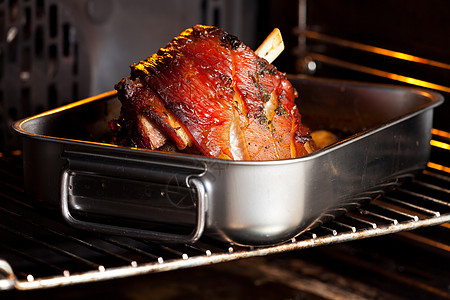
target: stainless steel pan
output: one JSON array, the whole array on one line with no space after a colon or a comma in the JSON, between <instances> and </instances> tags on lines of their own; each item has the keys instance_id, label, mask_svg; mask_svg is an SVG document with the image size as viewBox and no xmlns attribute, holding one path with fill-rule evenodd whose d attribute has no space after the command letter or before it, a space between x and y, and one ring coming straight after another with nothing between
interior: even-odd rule
<instances>
[{"instance_id":1,"label":"stainless steel pan","mask_svg":"<svg viewBox=\"0 0 450 300\"><path fill-rule=\"evenodd\" d=\"M109 144L110 134L107 122L119 114L120 104L114 92L104 94L16 122L12 128L23 137L23 153L26 190L32 199L49 207L59 207L65 220L77 228L146 238L158 241L193 242L204 235L227 240L237 244L254 245L272 244L284 241L382 191L404 174L413 173L426 165L429 156L433 108L443 102L442 96L434 92L412 88L320 79L298 76L289 78L300 94L299 107L304 121L312 130L326 129L337 133L342 138L340 142L306 156L294 159L257 162L214 159L193 155L170 153L121 147Z\"/></svg>"}]
</instances>

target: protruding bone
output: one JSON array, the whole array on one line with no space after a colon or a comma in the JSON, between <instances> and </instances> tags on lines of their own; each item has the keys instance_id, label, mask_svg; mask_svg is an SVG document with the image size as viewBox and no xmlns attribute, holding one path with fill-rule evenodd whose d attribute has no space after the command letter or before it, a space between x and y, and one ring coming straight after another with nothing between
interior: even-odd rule
<instances>
[{"instance_id":1,"label":"protruding bone","mask_svg":"<svg viewBox=\"0 0 450 300\"><path fill-rule=\"evenodd\" d=\"M258 56L265 59L270 63L272 63L280 54L284 49L284 45L280 30L276 27L267 37L264 41L257 49L255 52Z\"/></svg>"}]
</instances>

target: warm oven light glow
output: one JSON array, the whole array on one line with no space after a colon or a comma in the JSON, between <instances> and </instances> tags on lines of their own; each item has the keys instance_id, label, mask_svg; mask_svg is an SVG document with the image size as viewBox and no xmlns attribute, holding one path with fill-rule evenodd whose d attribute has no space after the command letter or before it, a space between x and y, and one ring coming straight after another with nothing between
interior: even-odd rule
<instances>
[{"instance_id":1,"label":"warm oven light glow","mask_svg":"<svg viewBox=\"0 0 450 300\"><path fill-rule=\"evenodd\" d=\"M450 139L450 132L448 132L436 129L433 128L431 131L433 135L437 135L441 137L448 138Z\"/></svg>"},{"instance_id":2,"label":"warm oven light glow","mask_svg":"<svg viewBox=\"0 0 450 300\"><path fill-rule=\"evenodd\" d=\"M450 144L445 143L434 140L431 140L430 142L431 146L438 147L446 150L450 150Z\"/></svg>"},{"instance_id":3,"label":"warm oven light glow","mask_svg":"<svg viewBox=\"0 0 450 300\"><path fill-rule=\"evenodd\" d=\"M427 166L430 168L437 170L442 171L449 173L450 173L450 168L445 166L430 162L428 162Z\"/></svg>"}]
</instances>

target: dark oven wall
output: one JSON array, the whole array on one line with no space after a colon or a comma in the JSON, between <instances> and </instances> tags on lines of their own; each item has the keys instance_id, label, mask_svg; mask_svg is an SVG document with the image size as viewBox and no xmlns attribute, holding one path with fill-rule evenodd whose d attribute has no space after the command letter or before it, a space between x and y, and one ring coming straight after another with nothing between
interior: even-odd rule
<instances>
[{"instance_id":1,"label":"dark oven wall","mask_svg":"<svg viewBox=\"0 0 450 300\"><path fill-rule=\"evenodd\" d=\"M308 73L317 76L379 82L391 84L417 84L422 87L435 89L448 98L450 91L450 40L450 23L448 16L450 5L448 1L437 0L425 1L416 0L406 1L391 0L371 1L349 0L342 1L322 0L299 0L299 28L308 32L306 40L299 36L298 45L304 45L290 52L297 56L296 71ZM435 110L435 125L438 129L449 130L450 126L447 120L450 109L450 101ZM314 69L305 68L305 58L315 60ZM311 32L325 35L317 38ZM375 49L365 50L363 46L371 46ZM346 46L342 45L351 42Z\"/></svg>"}]
</instances>

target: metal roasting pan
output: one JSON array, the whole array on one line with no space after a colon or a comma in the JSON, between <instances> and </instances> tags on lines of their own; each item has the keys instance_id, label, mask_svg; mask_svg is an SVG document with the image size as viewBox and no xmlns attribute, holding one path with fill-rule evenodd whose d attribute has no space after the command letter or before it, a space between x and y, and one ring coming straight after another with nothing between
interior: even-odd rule
<instances>
[{"instance_id":1,"label":"metal roasting pan","mask_svg":"<svg viewBox=\"0 0 450 300\"><path fill-rule=\"evenodd\" d=\"M440 94L422 89L294 76L289 78L299 93L298 107L302 115L302 121L313 130L326 129L335 133L341 138L339 142L304 157L275 161L230 161L193 155L162 152L116 146L109 143L111 134L106 122L119 115L120 103L113 91L70 104L14 123L12 128L22 136L25 183L26 191L30 198L48 209L59 209L63 218L74 227L106 233L144 238L155 241L174 242L194 242L203 236L251 246L274 244L288 240L308 229L371 198L387 189L405 175L424 168L429 158L433 108L442 103L444 99Z\"/></svg>"}]
</instances>

